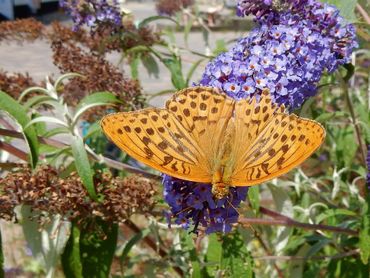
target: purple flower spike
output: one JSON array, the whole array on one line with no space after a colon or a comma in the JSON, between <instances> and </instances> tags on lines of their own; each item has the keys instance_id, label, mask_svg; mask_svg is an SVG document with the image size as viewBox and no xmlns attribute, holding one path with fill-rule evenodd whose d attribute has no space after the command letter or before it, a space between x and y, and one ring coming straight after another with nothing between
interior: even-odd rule
<instances>
[{"instance_id":1,"label":"purple flower spike","mask_svg":"<svg viewBox=\"0 0 370 278\"><path fill-rule=\"evenodd\" d=\"M283 104L292 110L300 107L305 100L315 95L317 85L324 71L333 72L341 65L349 62L352 51L357 45L354 27L339 16L339 12L335 7L313 0L275 0L271 1L261 0L240 0L238 4L238 15L255 14L258 25L247 37L240 39L236 45L229 51L220 55L208 64L199 85L214 86L221 88L230 96L237 99L245 98L253 94L260 94L264 88L268 88L274 101L279 104Z\"/></svg>"},{"instance_id":2,"label":"purple flower spike","mask_svg":"<svg viewBox=\"0 0 370 278\"><path fill-rule=\"evenodd\" d=\"M197 233L199 225L206 228L206 233L219 232L231 232L232 224L237 222L238 218L238 213L235 208L245 199L248 191L248 187L230 187L229 195L220 200L215 200L211 191L212 185L185 181L165 175L163 180L164 188L164 199L170 206L170 212L166 213L166 216L171 216L175 219L174 223L181 225L184 229L188 229L192 224L194 227L192 232Z\"/></svg>"},{"instance_id":3,"label":"purple flower spike","mask_svg":"<svg viewBox=\"0 0 370 278\"><path fill-rule=\"evenodd\" d=\"M89 27L93 27L100 23L112 24L116 26L122 26L122 18L123 14L121 14L117 0L108 1L106 0L60 0L59 3L62 8L66 10L67 13L71 15L74 23L73 30L77 31L81 26L85 24Z\"/></svg>"}]
</instances>

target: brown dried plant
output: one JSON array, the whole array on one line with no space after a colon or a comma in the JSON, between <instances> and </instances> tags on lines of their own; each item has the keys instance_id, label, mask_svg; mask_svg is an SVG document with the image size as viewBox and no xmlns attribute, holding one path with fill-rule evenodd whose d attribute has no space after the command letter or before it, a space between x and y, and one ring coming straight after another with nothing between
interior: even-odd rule
<instances>
[{"instance_id":1,"label":"brown dried plant","mask_svg":"<svg viewBox=\"0 0 370 278\"><path fill-rule=\"evenodd\" d=\"M27 19L20 19L13 21L5 21L0 23L0 42L7 41L16 41L22 44L24 41L31 42L44 36L44 25L36 20L31 18Z\"/></svg>"},{"instance_id":2,"label":"brown dried plant","mask_svg":"<svg viewBox=\"0 0 370 278\"><path fill-rule=\"evenodd\" d=\"M171 16L174 15L182 9L190 6L194 4L194 0L158 0L156 4L156 9L159 14L167 15Z\"/></svg>"},{"instance_id":3,"label":"brown dried plant","mask_svg":"<svg viewBox=\"0 0 370 278\"><path fill-rule=\"evenodd\" d=\"M28 205L40 218L57 214L61 215L66 219L77 222L93 218L97 216L106 221L118 223L126 220L132 215L136 213L144 214L150 214L155 206L156 202L154 197L156 193L156 184L151 180L135 175L124 178L118 177L114 178L109 174L97 172L94 178L95 187L97 194L105 197L100 203L91 199L77 174L73 173L64 179L60 178L58 172L50 166L42 166L32 174L29 169L23 169L18 172L9 173L6 177L0 179L0 218L10 221L16 219L14 208L19 205Z\"/></svg>"},{"instance_id":4,"label":"brown dried plant","mask_svg":"<svg viewBox=\"0 0 370 278\"><path fill-rule=\"evenodd\" d=\"M30 87L37 86L39 85L32 78L28 73L24 74L20 73L8 73L0 69L0 90L5 92L7 93L14 98L17 99L24 90Z\"/></svg>"}]
</instances>

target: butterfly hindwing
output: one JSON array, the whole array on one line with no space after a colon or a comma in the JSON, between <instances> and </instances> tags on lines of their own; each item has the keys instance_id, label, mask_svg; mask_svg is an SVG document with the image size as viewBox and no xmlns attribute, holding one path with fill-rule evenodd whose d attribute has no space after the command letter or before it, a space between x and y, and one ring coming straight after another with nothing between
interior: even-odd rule
<instances>
[{"instance_id":1,"label":"butterfly hindwing","mask_svg":"<svg viewBox=\"0 0 370 278\"><path fill-rule=\"evenodd\" d=\"M175 177L200 182L211 182L211 177L209 171L204 166L205 157L203 151L194 140L191 135L176 118L174 114L164 109L150 108L134 112L124 112L107 115L103 118L101 123L104 133L120 148L134 158L162 172Z\"/></svg>"}]
</instances>

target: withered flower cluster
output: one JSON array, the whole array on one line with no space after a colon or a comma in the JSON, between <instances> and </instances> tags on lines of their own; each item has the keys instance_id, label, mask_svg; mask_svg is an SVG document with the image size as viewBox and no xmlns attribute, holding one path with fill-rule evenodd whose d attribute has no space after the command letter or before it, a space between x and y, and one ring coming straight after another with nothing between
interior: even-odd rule
<instances>
[{"instance_id":1,"label":"withered flower cluster","mask_svg":"<svg viewBox=\"0 0 370 278\"><path fill-rule=\"evenodd\" d=\"M86 52L80 47L69 44L55 42L52 44L54 64L59 68L62 73L75 72L82 74L85 78L75 78L70 80L64 87L62 92L66 102L70 105L74 106L85 96L92 92L108 91L114 93L119 99L123 101L123 105L117 109L122 110L141 108L143 105L141 94L141 88L139 82L126 77L115 67L99 55L92 55ZM88 111L84 116L84 120L95 121L106 113L106 109L102 107Z\"/></svg>"},{"instance_id":2,"label":"withered flower cluster","mask_svg":"<svg viewBox=\"0 0 370 278\"><path fill-rule=\"evenodd\" d=\"M194 0L158 0L156 4L156 9L158 13L158 14L171 16L175 14L181 10L182 9L190 6L194 4Z\"/></svg>"},{"instance_id":3,"label":"withered flower cluster","mask_svg":"<svg viewBox=\"0 0 370 278\"><path fill-rule=\"evenodd\" d=\"M16 41L20 43L27 41L33 41L42 37L44 30L44 25L40 22L34 19L30 18L31 19L22 20L8 21L4 21L0 23L0 42L5 41Z\"/></svg>"},{"instance_id":4,"label":"withered flower cluster","mask_svg":"<svg viewBox=\"0 0 370 278\"><path fill-rule=\"evenodd\" d=\"M15 215L14 208L21 204L30 206L32 210L42 217L58 214L71 221L79 222L85 219L90 219L94 217L99 217L106 221L118 223L126 220L133 214L138 213L146 215L150 214L156 203L154 196L156 193L156 184L149 180L140 176L133 175L125 178L118 177L114 178L109 174L97 172L94 178L95 187L98 194L105 197L101 202L91 200L78 175L73 173L64 179L58 177L58 172L50 166L41 166L33 175L29 169L22 169L22 171L10 173L5 177L0 179L0 218L10 221L15 219Z\"/></svg>"},{"instance_id":5,"label":"withered flower cluster","mask_svg":"<svg viewBox=\"0 0 370 278\"><path fill-rule=\"evenodd\" d=\"M20 96L21 92L30 87L37 86L39 85L32 79L32 78L28 73L24 74L20 73L8 73L0 69L0 90L1 90L7 93L11 96L16 99Z\"/></svg>"},{"instance_id":6,"label":"withered flower cluster","mask_svg":"<svg viewBox=\"0 0 370 278\"><path fill-rule=\"evenodd\" d=\"M104 54L113 51L124 51L138 45L150 46L161 41L159 33L146 26L138 28L133 24L132 19L125 19L121 26L102 25L89 32L82 29L75 32L55 21L49 29L41 23L33 19L26 19L0 23L0 42L4 39L9 40L26 40L31 42L37 39L46 39L50 44L53 51L53 62L59 68L61 73L74 72L82 74L86 78L73 78L63 88L62 93L67 104L74 106L84 97L91 93L102 91L109 91L115 94L123 103L117 110L130 110L144 107L141 87L138 81L129 78L119 69L105 59ZM34 87L35 83L28 75L17 74L16 78L4 73L0 73L0 88L16 98L24 89L27 82ZM97 107L89 110L83 115L84 119L90 122L97 121L107 110L103 107Z\"/></svg>"}]
</instances>

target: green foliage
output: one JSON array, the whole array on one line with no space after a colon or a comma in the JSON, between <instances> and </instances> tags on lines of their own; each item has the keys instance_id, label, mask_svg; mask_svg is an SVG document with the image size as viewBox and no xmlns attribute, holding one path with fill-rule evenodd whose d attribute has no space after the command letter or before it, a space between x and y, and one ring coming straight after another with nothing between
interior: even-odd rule
<instances>
[{"instance_id":1,"label":"green foliage","mask_svg":"<svg viewBox=\"0 0 370 278\"><path fill-rule=\"evenodd\" d=\"M1 110L9 114L13 118L15 119L18 124L22 127L22 132L25 138L30 151L29 154L29 159L31 167L35 168L38 161L38 142L36 130L32 127L27 126L32 121L27 114L27 111L16 101L4 92L0 91L0 110Z\"/></svg>"},{"instance_id":2,"label":"green foliage","mask_svg":"<svg viewBox=\"0 0 370 278\"><path fill-rule=\"evenodd\" d=\"M66 277L77 278L83 278L82 271L82 266L80 256L80 231L78 227L73 222L71 229L71 233L63 253L61 257L62 267L63 267L63 271Z\"/></svg>"},{"instance_id":3,"label":"green foliage","mask_svg":"<svg viewBox=\"0 0 370 278\"><path fill-rule=\"evenodd\" d=\"M116 224L109 223L97 218L92 222L88 222L86 227L79 227L74 223L72 227L72 231L63 253L62 258L62 263L64 274L68 277L73 277L77 278L81 277L102 278L109 277L110 269L117 243L118 227Z\"/></svg>"},{"instance_id":4,"label":"green foliage","mask_svg":"<svg viewBox=\"0 0 370 278\"><path fill-rule=\"evenodd\" d=\"M105 222L97 218L94 222L80 230L80 256L81 260L83 277L87 277L102 278L109 277L110 268L116 248L118 232L118 226L119 225Z\"/></svg>"},{"instance_id":5,"label":"green foliage","mask_svg":"<svg viewBox=\"0 0 370 278\"><path fill-rule=\"evenodd\" d=\"M97 200L97 197L93 180L93 172L91 168L86 150L82 138L75 136L72 141L71 146L75 164L78 173L90 196L93 200Z\"/></svg>"}]
</instances>

